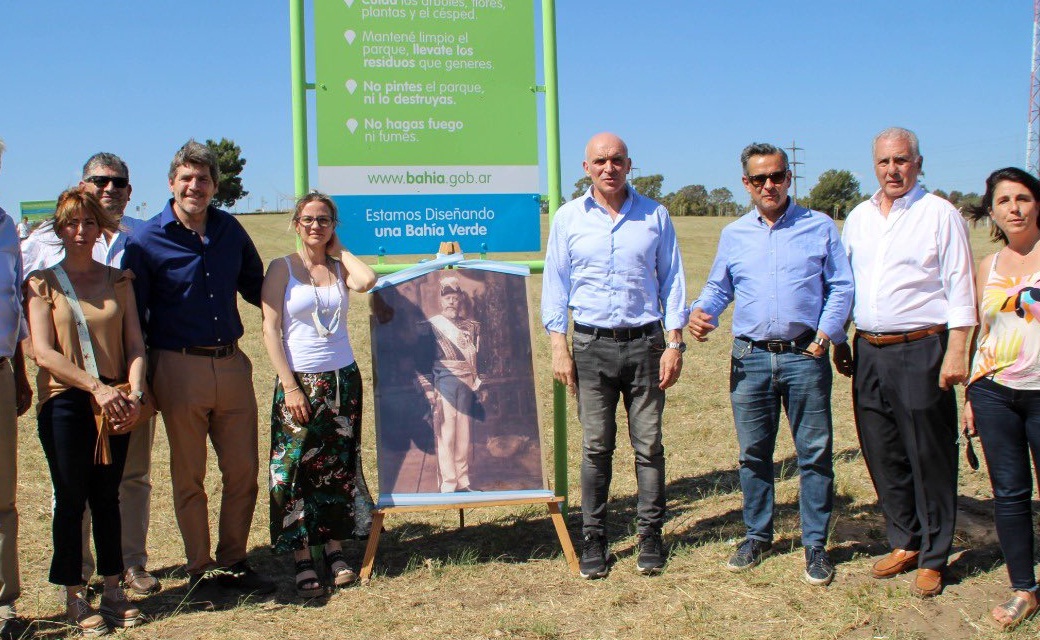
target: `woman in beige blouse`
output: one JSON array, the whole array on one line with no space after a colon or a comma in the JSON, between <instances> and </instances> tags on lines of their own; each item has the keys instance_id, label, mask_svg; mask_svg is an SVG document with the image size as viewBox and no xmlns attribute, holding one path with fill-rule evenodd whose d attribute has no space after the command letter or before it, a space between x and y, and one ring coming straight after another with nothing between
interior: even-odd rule
<instances>
[{"instance_id":1,"label":"woman in beige blouse","mask_svg":"<svg viewBox=\"0 0 1040 640\"><path fill-rule=\"evenodd\" d=\"M114 230L118 224L93 195L72 188L59 196L53 227L64 245L65 257L57 267L33 272L28 278L29 325L38 369L38 432L51 472L55 501L52 530L54 551L48 580L66 588L68 621L90 636L107 632L109 626L128 627L137 623L141 612L127 599L118 582L123 571L118 490L126 455L129 433L118 433L136 421L146 389L144 347L131 281L134 275L93 261L92 250L102 229ZM92 512L98 571L104 578L104 589L98 614L83 597L81 525L84 509L88 502ZM112 464L99 464L95 452L100 439L91 401L96 402L109 420L115 435L109 437ZM85 358L70 297L77 299L87 326L95 368ZM57 272L64 271L73 290L67 297ZM114 383L129 379L132 389L128 395L115 388ZM87 372L96 368L97 376Z\"/></svg>"}]
</instances>

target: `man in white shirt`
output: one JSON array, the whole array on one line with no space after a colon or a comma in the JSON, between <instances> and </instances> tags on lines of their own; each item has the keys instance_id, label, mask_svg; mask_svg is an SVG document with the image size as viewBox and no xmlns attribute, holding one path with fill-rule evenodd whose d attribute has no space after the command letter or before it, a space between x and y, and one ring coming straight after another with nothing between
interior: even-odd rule
<instances>
[{"instance_id":1,"label":"man in white shirt","mask_svg":"<svg viewBox=\"0 0 1040 640\"><path fill-rule=\"evenodd\" d=\"M912 592L921 597L937 596L943 588L942 575L952 543L956 513L957 453L957 415L953 387L967 378L966 342L975 322L973 263L966 222L950 203L926 192L916 183L923 164L916 135L907 129L889 128L874 138L873 157L880 190L849 213L842 237L854 274L856 288L853 317L856 326L855 355L847 347L835 349L834 360L838 372L853 376L853 402L861 448L885 517L891 552L873 565L874 578L889 578L917 567Z\"/></svg>"},{"instance_id":2,"label":"man in white shirt","mask_svg":"<svg viewBox=\"0 0 1040 640\"><path fill-rule=\"evenodd\" d=\"M123 476L120 486L120 505L125 573L123 582L137 595L146 595L160 590L159 581L145 569L147 562L146 542L150 512L150 467L155 421L153 417L148 423L132 432ZM118 268L123 268L123 257L127 240L133 229L144 221L123 215L132 191L127 164L115 154L102 152L90 157L84 165L79 187L95 195L105 209L120 220L120 229L115 232L104 231L94 246L93 256L96 261ZM49 268L64 258L63 246L53 228L53 220L49 220L36 229L21 245L24 277L35 270ZM94 572L94 562L90 542L89 506L83 522L83 574L85 582Z\"/></svg>"}]
</instances>

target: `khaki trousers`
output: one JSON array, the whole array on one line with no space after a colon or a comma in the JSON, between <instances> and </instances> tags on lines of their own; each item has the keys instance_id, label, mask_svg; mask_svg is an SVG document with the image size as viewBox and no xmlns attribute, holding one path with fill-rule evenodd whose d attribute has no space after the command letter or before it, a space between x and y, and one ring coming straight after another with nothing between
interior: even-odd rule
<instances>
[{"instance_id":1,"label":"khaki trousers","mask_svg":"<svg viewBox=\"0 0 1040 640\"><path fill-rule=\"evenodd\" d=\"M246 558L249 533L258 492L258 413L252 382L252 366L247 356L238 350L233 356L219 359L154 349L150 354L153 371L153 388L166 428L170 449L170 459L175 513L184 541L188 574L197 575L215 566L227 567ZM204 486L207 454L207 435L215 451L222 478L222 489L215 560L211 554L208 501Z\"/></svg>"},{"instance_id":2,"label":"khaki trousers","mask_svg":"<svg viewBox=\"0 0 1040 640\"><path fill-rule=\"evenodd\" d=\"M122 526L121 540L124 567L128 569L134 566L147 567L147 553L146 546L150 512L151 483L150 478L151 457L155 430L155 418L131 432L128 451L123 474L119 489L120 510ZM86 582L94 574L95 564L91 550L90 537L91 519L89 505L84 514L82 534L83 540L83 577Z\"/></svg>"},{"instance_id":3,"label":"khaki trousers","mask_svg":"<svg viewBox=\"0 0 1040 640\"><path fill-rule=\"evenodd\" d=\"M20 593L20 580L17 551L18 517L16 506L17 460L17 426L15 381L11 360L7 359L0 367L0 608L13 603Z\"/></svg>"}]
</instances>

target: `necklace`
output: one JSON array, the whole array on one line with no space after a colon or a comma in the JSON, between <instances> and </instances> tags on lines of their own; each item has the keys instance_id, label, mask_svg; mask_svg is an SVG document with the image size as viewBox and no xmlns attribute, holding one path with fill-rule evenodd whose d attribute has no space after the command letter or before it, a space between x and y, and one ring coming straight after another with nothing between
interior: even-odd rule
<instances>
[{"instance_id":1,"label":"necklace","mask_svg":"<svg viewBox=\"0 0 1040 640\"><path fill-rule=\"evenodd\" d=\"M307 270L310 283L315 303L312 315L316 331L320 337L328 339L338 327L341 313L342 304L337 304L333 311L332 304L332 294L330 290L327 304L323 302L318 292L318 287L306 262L301 254L301 261ZM336 280L339 281L339 269L337 263L336 274ZM328 323L323 321L323 317L328 318ZM326 267L328 264L328 257L326 256Z\"/></svg>"}]
</instances>

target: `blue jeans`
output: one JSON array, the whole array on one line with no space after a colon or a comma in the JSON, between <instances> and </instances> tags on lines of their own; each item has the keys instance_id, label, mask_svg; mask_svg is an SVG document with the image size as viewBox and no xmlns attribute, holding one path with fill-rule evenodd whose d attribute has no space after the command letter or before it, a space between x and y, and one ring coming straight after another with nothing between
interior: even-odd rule
<instances>
[{"instance_id":1,"label":"blue jeans","mask_svg":"<svg viewBox=\"0 0 1040 640\"><path fill-rule=\"evenodd\" d=\"M583 451L581 471L583 534L605 535L606 505L612 473L612 461L617 431L616 413L618 401L622 398L627 412L629 437L634 451L637 486L637 530L639 534L660 533L666 509L664 474L664 449L662 443L662 415L666 393L659 388L660 358L664 350L663 332L658 332L629 341L617 342L610 338L574 333L572 345L577 375L578 411L583 430Z\"/></svg>"},{"instance_id":2,"label":"blue jeans","mask_svg":"<svg viewBox=\"0 0 1040 640\"><path fill-rule=\"evenodd\" d=\"M1030 452L1034 461L1040 459L1040 391L1019 391L982 378L968 387L967 396L971 403L976 427L981 441L989 472L994 496L994 518L998 537L1013 589L1018 590L1030 590L1036 586L1033 564L1034 552L1034 537L1031 502L1034 478L1038 471L1030 461Z\"/></svg>"},{"instance_id":3,"label":"blue jeans","mask_svg":"<svg viewBox=\"0 0 1040 640\"><path fill-rule=\"evenodd\" d=\"M747 341L737 338L733 342L730 385L732 409L740 448L739 474L744 501L743 512L748 538L771 543L773 538L774 484L773 457L782 405L787 415L794 441L800 474L800 511L803 546L825 546L833 503L832 422L830 403L832 375L829 359L825 356L818 359L796 353L771 353L754 347Z\"/></svg>"}]
</instances>

